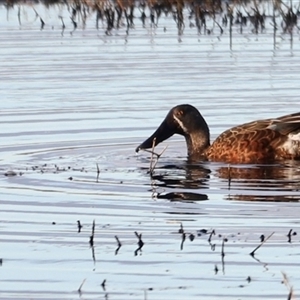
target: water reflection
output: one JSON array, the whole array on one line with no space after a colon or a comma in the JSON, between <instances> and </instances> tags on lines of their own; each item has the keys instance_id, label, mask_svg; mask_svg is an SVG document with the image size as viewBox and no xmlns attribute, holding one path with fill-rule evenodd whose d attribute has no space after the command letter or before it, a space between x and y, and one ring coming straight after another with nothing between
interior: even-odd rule
<instances>
[{"instance_id":1,"label":"water reflection","mask_svg":"<svg viewBox=\"0 0 300 300\"><path fill-rule=\"evenodd\" d=\"M298 191L299 187L300 173L299 162L293 162L286 164L262 165L254 165L249 167L241 166L231 166L221 167L216 170L218 178L222 179L226 179L228 183L228 189L233 188L237 190L246 190L273 191L279 192L280 191Z\"/></svg>"},{"instance_id":2,"label":"water reflection","mask_svg":"<svg viewBox=\"0 0 300 300\"><path fill-rule=\"evenodd\" d=\"M190 192L173 192L169 193L158 193L156 197L159 199L167 199L171 201L181 201L188 202L203 201L208 200L208 196L206 194L202 194Z\"/></svg>"},{"instance_id":3,"label":"water reflection","mask_svg":"<svg viewBox=\"0 0 300 300\"><path fill-rule=\"evenodd\" d=\"M160 168L158 172L153 174L152 179L158 181L157 186L161 187L176 188L184 188L193 189L204 188L208 188L209 180L211 171L206 167L201 165L185 163L181 165L166 165Z\"/></svg>"},{"instance_id":4,"label":"water reflection","mask_svg":"<svg viewBox=\"0 0 300 300\"><path fill-rule=\"evenodd\" d=\"M299 202L300 200L300 195L261 195L257 194L245 195L230 195L230 194L226 197L225 198L226 200L243 201L253 201L257 202L261 201L276 202Z\"/></svg>"},{"instance_id":5,"label":"water reflection","mask_svg":"<svg viewBox=\"0 0 300 300\"><path fill-rule=\"evenodd\" d=\"M251 182L255 182L256 179L259 186L266 187L267 180L270 180L277 185L283 180L285 184L288 181L295 181L300 179L300 165L297 161L285 164L257 165L225 166L220 166L217 170L218 177L225 179L230 179L232 180L237 179L242 180L244 179L247 183L247 179L251 180Z\"/></svg>"},{"instance_id":6,"label":"water reflection","mask_svg":"<svg viewBox=\"0 0 300 300\"><path fill-rule=\"evenodd\" d=\"M284 163L269 165L229 165L209 163L196 163L182 162L178 165L170 164L166 164L156 169L152 177L157 194L157 198L168 199L172 201L199 201L208 200L211 192L217 190L222 191L225 200L250 201L268 201L287 202L300 200L299 184L300 180L300 162L289 161ZM168 189L180 189L180 191L165 192L161 193L157 192L159 188Z\"/></svg>"}]
</instances>

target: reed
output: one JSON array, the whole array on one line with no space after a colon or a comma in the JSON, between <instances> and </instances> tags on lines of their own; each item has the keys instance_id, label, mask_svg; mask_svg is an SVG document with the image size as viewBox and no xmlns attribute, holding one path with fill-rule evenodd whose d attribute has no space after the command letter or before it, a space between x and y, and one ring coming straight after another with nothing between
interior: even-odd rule
<instances>
[{"instance_id":1,"label":"reed","mask_svg":"<svg viewBox=\"0 0 300 300\"><path fill-rule=\"evenodd\" d=\"M300 9L300 0L298 2L292 1L288 4L278 0L233 0L229 1L215 0L68 0L39 0L38 2L43 4L47 7L58 5L65 5L70 13L70 17L73 27L71 33L75 31L79 26L84 29L88 18L95 18L95 24L97 29L104 28L106 34L111 35L115 29L126 28L126 33L135 28L136 22L142 22L143 28L148 24L154 28L158 27L161 16L168 16L172 17L178 30L178 35L182 35L187 23L189 22L190 27L196 27L198 34L215 34L222 35L227 27L228 29L231 49L232 45L232 37L235 32L243 33L246 26L253 34L258 34L265 31L266 27L266 23L270 23L274 31L274 46L276 42L276 33L281 26L281 34L290 34L292 44L294 33L299 31L299 27L297 21ZM23 0L0 0L0 4L4 5L8 9L14 6L26 6L30 9L34 9L32 5ZM45 23L36 10L36 15L40 22L40 27L42 31L47 24ZM67 27L60 16L63 30ZM22 22L19 10L18 15L20 26ZM271 23L265 20L270 19Z\"/></svg>"}]
</instances>

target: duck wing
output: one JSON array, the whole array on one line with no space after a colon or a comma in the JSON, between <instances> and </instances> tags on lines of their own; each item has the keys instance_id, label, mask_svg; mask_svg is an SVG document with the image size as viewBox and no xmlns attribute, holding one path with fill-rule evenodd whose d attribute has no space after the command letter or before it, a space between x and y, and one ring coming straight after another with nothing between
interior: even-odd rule
<instances>
[{"instance_id":1,"label":"duck wing","mask_svg":"<svg viewBox=\"0 0 300 300\"><path fill-rule=\"evenodd\" d=\"M266 127L279 132L283 135L287 135L291 134L294 135L299 133L300 131L300 113L294 113L296 114L292 114L281 117L274 120L270 120L270 125Z\"/></svg>"},{"instance_id":2,"label":"duck wing","mask_svg":"<svg viewBox=\"0 0 300 300\"><path fill-rule=\"evenodd\" d=\"M259 163L266 162L282 158L287 159L296 158L300 158L300 112L273 119L268 119L255 121L237 126L223 132L214 142L207 151L206 155L210 160L219 161L224 161L234 163Z\"/></svg>"}]
</instances>

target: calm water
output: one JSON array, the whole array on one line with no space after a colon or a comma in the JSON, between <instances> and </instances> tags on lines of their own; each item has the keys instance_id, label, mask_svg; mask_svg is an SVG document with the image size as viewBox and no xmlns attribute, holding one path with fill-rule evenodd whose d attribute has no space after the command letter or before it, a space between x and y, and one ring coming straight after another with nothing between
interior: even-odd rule
<instances>
[{"instance_id":1,"label":"calm water","mask_svg":"<svg viewBox=\"0 0 300 300\"><path fill-rule=\"evenodd\" d=\"M63 8L46 9L36 6L46 24L43 30L30 7L21 7L22 25L18 23L17 8L7 11L1 7L0 48L1 137L0 256L0 299L217 299L287 299L289 290L282 282L284 271L299 296L299 235L292 235L289 243L287 235L291 228L297 234L299 227L299 190L300 164L289 161L273 166L232 166L230 183L228 179L228 166L220 163L187 164L185 144L182 138L175 136L157 149L168 148L159 161L152 181L147 171L151 162L147 153L134 154L134 148L154 131L171 107L183 103L190 103L199 108L210 126L212 139L229 127L256 119L274 117L299 111L300 53L299 35L295 35L292 46L288 36L278 34L275 46L271 28L258 35L251 34L251 27L242 35L234 31L233 46L230 51L228 34L197 35L196 29L187 27L180 39L172 19L162 18L159 28L143 27L137 22L136 28L126 35L125 30L113 31L111 36L105 35L104 29L96 30L94 18L90 18L85 29L79 28L71 34L72 24L66 20L66 30L62 33L59 15L68 16ZM259 245L261 235L267 237L274 233L252 258L249 253ZM94 260L89 242L95 219ZM142 252L135 253L139 243L135 232L142 235ZM182 245L181 223L187 238ZM228 240L224 246L224 261L221 254L224 237ZM83 225L81 232L77 232L77 220ZM116 235L122 244L116 255L117 244ZM216 233L209 244L208 239L213 229ZM97 164L101 172L97 177ZM4 176L13 173L17 176Z\"/></svg>"}]
</instances>

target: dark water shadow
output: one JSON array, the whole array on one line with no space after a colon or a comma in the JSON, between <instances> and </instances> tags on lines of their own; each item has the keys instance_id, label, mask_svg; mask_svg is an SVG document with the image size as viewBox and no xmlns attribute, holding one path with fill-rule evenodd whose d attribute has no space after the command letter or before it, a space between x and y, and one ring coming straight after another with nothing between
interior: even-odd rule
<instances>
[{"instance_id":1,"label":"dark water shadow","mask_svg":"<svg viewBox=\"0 0 300 300\"><path fill-rule=\"evenodd\" d=\"M167 199L171 201L181 201L188 202L203 201L208 200L208 196L206 194L202 194L189 192L173 192L169 193L161 193L163 194L158 193L156 197L159 199Z\"/></svg>"},{"instance_id":2,"label":"dark water shadow","mask_svg":"<svg viewBox=\"0 0 300 300\"><path fill-rule=\"evenodd\" d=\"M219 193L223 199L241 201L260 201L283 202L296 202L300 201L300 162L296 161L288 161L266 165L231 165L205 162L203 163L193 163L186 161L182 161L179 163L158 165L151 177L152 183L158 199L167 199L173 201L188 201L193 202L198 201L209 200L212 189L214 194ZM167 192L168 188L172 190Z\"/></svg>"},{"instance_id":3,"label":"dark water shadow","mask_svg":"<svg viewBox=\"0 0 300 300\"><path fill-rule=\"evenodd\" d=\"M184 162L178 165L172 164L168 164L161 167L152 175L152 179L158 181L157 186L161 187L176 188L185 188L190 189L209 188L209 182L211 170L205 166L198 164L191 164L187 162Z\"/></svg>"},{"instance_id":4,"label":"dark water shadow","mask_svg":"<svg viewBox=\"0 0 300 300\"><path fill-rule=\"evenodd\" d=\"M269 165L261 165L249 167L235 167L229 168L222 167L218 169L218 174L219 178L225 180L229 183L228 186L229 194L223 198L227 200L246 201L257 201L280 202L296 202L300 201L300 163L293 161L279 164Z\"/></svg>"},{"instance_id":5,"label":"dark water shadow","mask_svg":"<svg viewBox=\"0 0 300 300\"><path fill-rule=\"evenodd\" d=\"M209 199L206 193L195 191L201 189L208 189L209 187L210 170L203 166L190 164L186 162L181 162L178 164L167 164L160 167L151 175L151 179L153 191L153 195L158 199L166 199L171 201L188 202L193 202L204 201ZM173 190L169 192L164 192L168 189Z\"/></svg>"}]
</instances>

